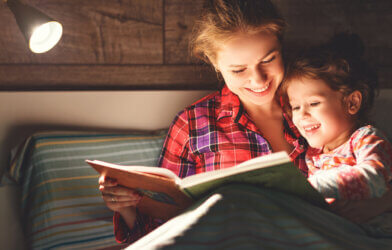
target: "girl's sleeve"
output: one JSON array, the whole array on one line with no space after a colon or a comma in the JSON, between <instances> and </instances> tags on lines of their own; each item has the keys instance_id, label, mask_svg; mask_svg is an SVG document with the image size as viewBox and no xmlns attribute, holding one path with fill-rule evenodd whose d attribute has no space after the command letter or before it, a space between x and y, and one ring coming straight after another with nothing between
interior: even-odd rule
<instances>
[{"instance_id":1,"label":"girl's sleeve","mask_svg":"<svg viewBox=\"0 0 392 250\"><path fill-rule=\"evenodd\" d=\"M192 157L189 153L189 131L188 120L186 112L181 112L176 116L169 129L168 134L163 145L162 151L158 162L158 166L170 169L172 171L179 176L182 177L193 174L196 165L193 162ZM115 213L113 218L115 239L120 243L132 243L153 230L164 222L163 220L155 219L150 216L142 214L137 211L137 216L134 227L130 230L123 220L119 213Z\"/></svg>"},{"instance_id":2,"label":"girl's sleeve","mask_svg":"<svg viewBox=\"0 0 392 250\"><path fill-rule=\"evenodd\" d=\"M354 153L356 161L356 165L349 165L344 163L345 159L339 158L338 154L333 161L336 165L329 169L317 171L313 176L309 177L311 184L327 198L331 198L355 200L380 197L389 189L389 184L391 180L392 152L391 145L386 138L374 129L366 129L360 132L355 136L351 138L351 149Z\"/></svg>"}]
</instances>

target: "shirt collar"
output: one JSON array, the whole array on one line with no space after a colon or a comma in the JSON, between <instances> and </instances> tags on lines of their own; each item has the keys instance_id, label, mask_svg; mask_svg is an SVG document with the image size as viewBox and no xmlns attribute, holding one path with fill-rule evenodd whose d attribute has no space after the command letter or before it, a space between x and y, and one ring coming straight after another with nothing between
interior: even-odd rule
<instances>
[{"instance_id":1,"label":"shirt collar","mask_svg":"<svg viewBox=\"0 0 392 250\"><path fill-rule=\"evenodd\" d=\"M225 85L221 91L221 106L218 110L217 117L218 120L227 117L231 117L234 121L234 122L242 124L243 126L255 131L259 131L255 125L246 114L240 101L238 96L236 95ZM301 135L300 135L299 131L290 118L286 113L283 113L284 125L284 132L286 140L291 144L298 148L298 151L303 152L305 147L307 146L305 141Z\"/></svg>"},{"instance_id":2,"label":"shirt collar","mask_svg":"<svg viewBox=\"0 0 392 250\"><path fill-rule=\"evenodd\" d=\"M242 109L240 101L237 95L235 95L226 85L222 88L221 93L221 106L218 110L217 119L221 119L225 117L231 117L236 121L238 121L238 117L242 115L243 109Z\"/></svg>"},{"instance_id":3,"label":"shirt collar","mask_svg":"<svg viewBox=\"0 0 392 250\"><path fill-rule=\"evenodd\" d=\"M260 132L245 111L240 101L239 97L235 94L225 85L221 91L221 106L219 110L218 109L217 120L221 119L225 117L230 117L233 122L240 124L250 130L260 133Z\"/></svg>"}]
</instances>

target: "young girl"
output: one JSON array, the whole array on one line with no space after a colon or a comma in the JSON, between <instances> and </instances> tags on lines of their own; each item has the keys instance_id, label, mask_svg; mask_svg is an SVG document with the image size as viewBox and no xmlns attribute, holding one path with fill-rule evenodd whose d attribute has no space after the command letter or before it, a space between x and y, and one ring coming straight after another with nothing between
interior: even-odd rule
<instances>
[{"instance_id":1,"label":"young girl","mask_svg":"<svg viewBox=\"0 0 392 250\"><path fill-rule=\"evenodd\" d=\"M309 171L309 182L327 198L346 200L360 200L383 196L390 189L392 158L392 147L387 138L377 129L369 124L368 114L373 102L377 81L375 75L361 58L361 51L360 40L355 36L339 35L328 44L311 50L294 60L287 68L285 79L281 87L283 101L289 109L294 123L301 133L306 139L310 146L306 154L306 161Z\"/></svg>"}]
</instances>

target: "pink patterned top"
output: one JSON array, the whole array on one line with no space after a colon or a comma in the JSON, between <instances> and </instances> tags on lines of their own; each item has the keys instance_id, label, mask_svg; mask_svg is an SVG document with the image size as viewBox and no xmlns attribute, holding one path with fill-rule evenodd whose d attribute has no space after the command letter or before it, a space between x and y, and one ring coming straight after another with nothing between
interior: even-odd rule
<instances>
[{"instance_id":1,"label":"pink patterned top","mask_svg":"<svg viewBox=\"0 0 392 250\"><path fill-rule=\"evenodd\" d=\"M367 125L356 130L348 141L331 152L326 153L322 153L321 149L308 148L306 158L306 162L308 167L309 179L310 183L326 198L357 200L376 197L381 197L389 188L391 180L392 156L392 148L391 144L385 136L378 130L371 125Z\"/></svg>"}]
</instances>

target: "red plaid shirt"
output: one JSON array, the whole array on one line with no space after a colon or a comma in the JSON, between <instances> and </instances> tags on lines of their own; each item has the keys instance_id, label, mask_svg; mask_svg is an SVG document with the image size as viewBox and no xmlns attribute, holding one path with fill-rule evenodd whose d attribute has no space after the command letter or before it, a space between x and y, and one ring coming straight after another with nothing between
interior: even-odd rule
<instances>
[{"instance_id":1,"label":"red plaid shirt","mask_svg":"<svg viewBox=\"0 0 392 250\"><path fill-rule=\"evenodd\" d=\"M272 150L269 144L244 110L238 97L226 87L201 99L178 114L171 125L159 161L159 166L168 168L182 178L203 172L232 167L240 163L262 155L271 154ZM138 215L138 219L131 233L118 215L114 216L115 231L116 239L121 242L132 242L161 224L161 220L154 220L146 216ZM306 176L307 170L304 159L305 143L293 123L284 114L284 132L286 140L295 147L290 155L290 157Z\"/></svg>"}]
</instances>

